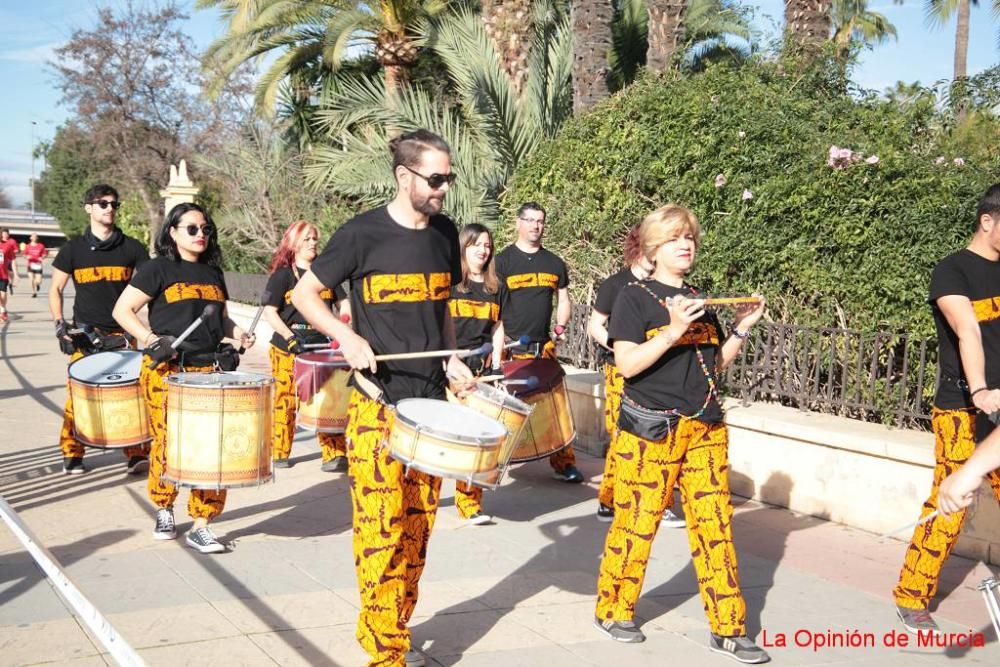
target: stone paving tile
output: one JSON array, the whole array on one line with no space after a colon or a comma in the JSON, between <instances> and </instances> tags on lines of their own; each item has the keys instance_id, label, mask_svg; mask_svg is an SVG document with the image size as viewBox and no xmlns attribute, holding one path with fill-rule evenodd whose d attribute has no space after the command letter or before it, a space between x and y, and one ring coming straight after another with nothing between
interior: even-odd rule
<instances>
[{"instance_id":1,"label":"stone paving tile","mask_svg":"<svg viewBox=\"0 0 1000 667\"><path fill-rule=\"evenodd\" d=\"M413 645L431 656L463 654L490 651L526 648L554 644L538 633L507 617L506 613L487 610L468 612L457 615L438 615L429 619L416 620L410 624Z\"/></svg>"},{"instance_id":2,"label":"stone paving tile","mask_svg":"<svg viewBox=\"0 0 1000 667\"><path fill-rule=\"evenodd\" d=\"M0 565L0 635L4 626L9 626L58 620L70 618L70 613L41 570L33 562L10 565Z\"/></svg>"},{"instance_id":3,"label":"stone paving tile","mask_svg":"<svg viewBox=\"0 0 1000 667\"><path fill-rule=\"evenodd\" d=\"M276 663L286 667L308 666L313 667L361 667L367 663L368 657L358 643L354 635L355 627L353 623L342 625L303 629L296 631L261 633L250 635L250 639Z\"/></svg>"},{"instance_id":4,"label":"stone paving tile","mask_svg":"<svg viewBox=\"0 0 1000 667\"><path fill-rule=\"evenodd\" d=\"M447 667L461 665L461 667L496 667L500 665L507 667L536 667L541 664L550 667L578 667L582 662L579 656L560 646L537 646L526 649L505 650L449 656L434 656L431 660L440 665Z\"/></svg>"},{"instance_id":5,"label":"stone paving tile","mask_svg":"<svg viewBox=\"0 0 1000 667\"><path fill-rule=\"evenodd\" d=\"M355 623L357 618L357 610L331 591L270 596L254 599L222 600L212 602L212 607L244 634L264 633L294 629L302 629L332 625Z\"/></svg>"},{"instance_id":6,"label":"stone paving tile","mask_svg":"<svg viewBox=\"0 0 1000 667\"><path fill-rule=\"evenodd\" d=\"M100 652L74 619L62 619L50 621L0 626L0 661L9 665L22 665L48 662L61 664L76 659L97 657Z\"/></svg>"},{"instance_id":7,"label":"stone paving tile","mask_svg":"<svg viewBox=\"0 0 1000 667\"><path fill-rule=\"evenodd\" d=\"M178 644L198 643L210 640L241 636L241 630L222 613L208 605L203 603L189 605L156 607L141 610L106 614L108 620L133 648L139 649Z\"/></svg>"},{"instance_id":8,"label":"stone paving tile","mask_svg":"<svg viewBox=\"0 0 1000 667\"><path fill-rule=\"evenodd\" d=\"M213 640L142 649L138 651L148 667L203 667L207 665L238 665L248 667L273 667L278 664L254 643L249 637L241 636Z\"/></svg>"},{"instance_id":9,"label":"stone paving tile","mask_svg":"<svg viewBox=\"0 0 1000 667\"><path fill-rule=\"evenodd\" d=\"M39 667L43 665L59 665L59 667L99 667L116 666L117 664L110 656L102 655L65 661L32 663L26 663L23 667Z\"/></svg>"}]
</instances>

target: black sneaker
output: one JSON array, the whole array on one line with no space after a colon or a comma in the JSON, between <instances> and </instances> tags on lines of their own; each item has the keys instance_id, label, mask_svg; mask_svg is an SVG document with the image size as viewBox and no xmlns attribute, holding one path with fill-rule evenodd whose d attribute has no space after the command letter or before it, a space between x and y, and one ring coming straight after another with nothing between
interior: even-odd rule
<instances>
[{"instance_id":1,"label":"black sneaker","mask_svg":"<svg viewBox=\"0 0 1000 667\"><path fill-rule=\"evenodd\" d=\"M276 468L287 469L292 467L290 462L288 458L273 459L273 467Z\"/></svg>"},{"instance_id":2,"label":"black sneaker","mask_svg":"<svg viewBox=\"0 0 1000 667\"><path fill-rule=\"evenodd\" d=\"M147 456L134 456L129 459L126 468L126 473L130 475L139 475L147 473L149 469L149 461Z\"/></svg>"},{"instance_id":3,"label":"black sneaker","mask_svg":"<svg viewBox=\"0 0 1000 667\"><path fill-rule=\"evenodd\" d=\"M153 533L154 539L161 540L176 539L176 528L172 508L160 508L157 512L155 525Z\"/></svg>"},{"instance_id":4,"label":"black sneaker","mask_svg":"<svg viewBox=\"0 0 1000 667\"><path fill-rule=\"evenodd\" d=\"M348 469L348 461L346 456L337 456L328 461L324 461L321 466L321 471L330 473L341 472L346 472Z\"/></svg>"},{"instance_id":5,"label":"black sneaker","mask_svg":"<svg viewBox=\"0 0 1000 667\"><path fill-rule=\"evenodd\" d=\"M914 609L902 607L897 605L896 609L897 614L907 631L916 635L920 633L930 633L934 635L941 635L941 629L928 611L924 609Z\"/></svg>"},{"instance_id":6,"label":"black sneaker","mask_svg":"<svg viewBox=\"0 0 1000 667\"><path fill-rule=\"evenodd\" d=\"M64 457L64 474L82 474L88 471L84 466L82 457Z\"/></svg>"},{"instance_id":7,"label":"black sneaker","mask_svg":"<svg viewBox=\"0 0 1000 667\"><path fill-rule=\"evenodd\" d=\"M579 483L583 482L584 478L582 474L575 466L570 465L561 471L555 471L553 474L553 478L567 483Z\"/></svg>"},{"instance_id":8,"label":"black sneaker","mask_svg":"<svg viewBox=\"0 0 1000 667\"><path fill-rule=\"evenodd\" d=\"M615 512L614 508L600 503L596 515L598 520L602 522L609 522L613 521Z\"/></svg>"},{"instance_id":9,"label":"black sneaker","mask_svg":"<svg viewBox=\"0 0 1000 667\"><path fill-rule=\"evenodd\" d=\"M646 637L632 620L624 620L620 621L608 620L601 620L595 617L594 624L598 629L608 636L617 641L627 643L640 643L645 641Z\"/></svg>"},{"instance_id":10,"label":"black sneaker","mask_svg":"<svg viewBox=\"0 0 1000 667\"><path fill-rule=\"evenodd\" d=\"M771 657L746 636L732 637L723 637L710 633L709 647L711 651L731 657L738 661L748 664L757 664L769 662Z\"/></svg>"},{"instance_id":11,"label":"black sneaker","mask_svg":"<svg viewBox=\"0 0 1000 667\"><path fill-rule=\"evenodd\" d=\"M225 551L226 547L221 543L217 539L208 527L196 529L189 532L186 537L186 544L190 547L195 549L201 553L220 553Z\"/></svg>"}]
</instances>

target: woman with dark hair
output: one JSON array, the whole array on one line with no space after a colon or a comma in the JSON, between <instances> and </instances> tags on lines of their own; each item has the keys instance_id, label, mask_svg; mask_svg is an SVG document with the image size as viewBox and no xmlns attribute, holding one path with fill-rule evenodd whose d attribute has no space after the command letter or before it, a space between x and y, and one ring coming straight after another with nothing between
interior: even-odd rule
<instances>
[{"instance_id":1,"label":"woman with dark hair","mask_svg":"<svg viewBox=\"0 0 1000 667\"><path fill-rule=\"evenodd\" d=\"M273 256L270 275L262 301L264 317L274 331L269 350L272 374L275 380L273 456L275 468L290 468L289 458L296 426L297 402L294 374L295 355L305 351L305 344L329 342L329 338L311 328L291 302L291 293L299 279L308 271L317 254L319 234L316 225L300 220L289 226ZM322 453L321 470L325 472L343 472L347 470L346 448L343 434L319 433L318 438ZM322 297L331 309L338 305L341 316L349 315L350 309L346 294L340 286L323 292Z\"/></svg>"},{"instance_id":2,"label":"woman with dark hair","mask_svg":"<svg viewBox=\"0 0 1000 667\"><path fill-rule=\"evenodd\" d=\"M615 481L614 466L618 429L617 424L624 380L614 363L614 353L609 343L607 327L616 298L628 284L647 279L652 271L652 264L643 256L640 243L640 225L634 225L625 238L623 256L624 268L608 277L599 287L588 325L588 334L598 343L605 382L605 423L610 439L603 476L598 495L599 505L596 516L600 522L611 522L614 515L614 485ZM670 528L679 528L685 525L684 520L671 511L672 495L663 514L661 525Z\"/></svg>"},{"instance_id":3,"label":"woman with dark hair","mask_svg":"<svg viewBox=\"0 0 1000 667\"><path fill-rule=\"evenodd\" d=\"M472 349L492 341L495 350L501 350L503 343L503 326L500 316L500 289L493 263L493 241L490 231L483 225L472 223L464 226L459 235L459 246L461 253L462 280L451 288L449 308L454 324L456 344L459 349ZM479 525L491 522L493 518L481 511L482 488L457 480L455 502L460 515L470 524ZM465 358L465 362L476 375L482 375L494 359L493 365L499 367L500 353L489 355L475 355Z\"/></svg>"},{"instance_id":4,"label":"woman with dark hair","mask_svg":"<svg viewBox=\"0 0 1000 667\"><path fill-rule=\"evenodd\" d=\"M253 345L254 337L245 333L229 316L226 307L228 295L221 267L221 254L214 225L206 211L194 203L181 203L171 210L157 236L155 246L159 256L142 265L116 303L113 316L127 332L143 343L144 350L155 366L143 362L140 379L146 398L152 436L148 488L151 500L158 508L153 536L160 541L177 537L172 507L178 494L174 485L161 479L166 463L166 378L177 372L210 372L216 369L235 370L239 357L232 345L223 344L223 338L238 339L246 349ZM223 512L226 490L191 489L187 510L195 523L186 538L186 544L202 553L218 553L226 550L208 527L208 522ZM172 346L182 332L205 311L210 303L216 307L176 350ZM147 304L149 315L149 328L135 314Z\"/></svg>"}]
</instances>

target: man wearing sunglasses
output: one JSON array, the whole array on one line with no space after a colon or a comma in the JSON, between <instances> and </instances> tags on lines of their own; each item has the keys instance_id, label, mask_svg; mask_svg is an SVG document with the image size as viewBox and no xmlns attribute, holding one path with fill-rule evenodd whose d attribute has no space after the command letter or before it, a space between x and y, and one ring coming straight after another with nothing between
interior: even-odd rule
<instances>
[{"instance_id":1,"label":"man wearing sunglasses","mask_svg":"<svg viewBox=\"0 0 1000 667\"><path fill-rule=\"evenodd\" d=\"M53 262L51 286L49 292L49 306L61 352L70 355L70 364L87 354L129 347L134 345L112 316L114 305L127 285L135 269L150 257L142 243L125 235L115 224L116 213L120 205L118 192L110 185L100 184L89 188L83 200L84 209L89 218L89 223L83 234L63 245ZM84 446L75 439L72 397L68 392L60 441L64 457L64 473L79 474L86 472L83 462ZM149 444L122 449L128 461L126 468L128 474L144 474L148 469ZM73 317L71 323L64 320L63 293L71 277L74 285ZM71 336L70 331L82 331Z\"/></svg>"},{"instance_id":2,"label":"man wearing sunglasses","mask_svg":"<svg viewBox=\"0 0 1000 667\"><path fill-rule=\"evenodd\" d=\"M516 215L517 240L496 256L496 272L501 284L501 314L506 339L510 342L526 337L531 342L526 346L512 346L511 351L513 359L545 358L556 360L555 340L562 340L571 315L571 302L568 289L569 281L567 268L564 260L541 246L547 213L539 203L527 202L520 206ZM548 457L555 479L569 483L581 483L584 477L575 466L575 455L572 444ZM553 296L558 300L555 315L554 340L549 334L553 311Z\"/></svg>"},{"instance_id":3,"label":"man wearing sunglasses","mask_svg":"<svg viewBox=\"0 0 1000 667\"><path fill-rule=\"evenodd\" d=\"M392 421L390 407L407 398L445 399L446 376L453 378L452 391L466 394L473 374L456 355L442 363L441 357L376 362L374 355L455 349L455 335L448 305L451 289L463 277L455 223L441 213L444 198L454 178L449 148L442 138L423 129L397 136L390 144L397 194L389 204L360 214L340 227L294 288L291 302L315 329L338 342L345 359L355 371L346 433L351 484L355 560L361 600L357 637L372 659L369 664L417 667L426 663L421 653L411 649L408 624L416 604L419 583L440 497L441 477L409 469L382 446ZM320 294L349 280L351 305L356 331L335 316Z\"/></svg>"}]
</instances>

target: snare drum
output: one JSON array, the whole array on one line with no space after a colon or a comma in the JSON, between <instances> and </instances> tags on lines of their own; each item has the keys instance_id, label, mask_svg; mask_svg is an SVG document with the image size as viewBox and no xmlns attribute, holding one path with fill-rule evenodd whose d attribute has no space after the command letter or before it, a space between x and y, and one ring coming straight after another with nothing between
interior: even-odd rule
<instances>
[{"instance_id":1,"label":"snare drum","mask_svg":"<svg viewBox=\"0 0 1000 667\"><path fill-rule=\"evenodd\" d=\"M181 486L215 490L263 484L272 479L272 427L274 380L271 376L241 372L181 372L167 377L167 420L166 461L163 479Z\"/></svg>"},{"instance_id":2,"label":"snare drum","mask_svg":"<svg viewBox=\"0 0 1000 667\"><path fill-rule=\"evenodd\" d=\"M479 486L494 486L499 478L498 458L508 434L507 428L497 421L465 406L434 399L412 398L399 401L395 407L395 416L386 442L390 455L411 467L431 475L455 479Z\"/></svg>"},{"instance_id":3,"label":"snare drum","mask_svg":"<svg viewBox=\"0 0 1000 667\"><path fill-rule=\"evenodd\" d=\"M340 351L326 350L304 353L296 356L294 363L294 375L296 390L299 400L297 413L299 427L323 433L344 433L347 425L347 415L351 392L348 382L352 370Z\"/></svg>"},{"instance_id":4,"label":"snare drum","mask_svg":"<svg viewBox=\"0 0 1000 667\"><path fill-rule=\"evenodd\" d=\"M69 384L73 407L74 434L77 440L85 445L103 448L123 448L148 442L151 438L146 408L139 381L143 353L136 351L107 351L83 357L69 365Z\"/></svg>"},{"instance_id":5,"label":"snare drum","mask_svg":"<svg viewBox=\"0 0 1000 667\"><path fill-rule=\"evenodd\" d=\"M511 463L525 462L547 457L572 444L576 437L575 427L564 380L565 373L559 363L553 360L539 358L506 362L502 367L504 381L513 380L523 381L531 384L507 384L508 391L516 397L534 408L525 427L519 444L511 457Z\"/></svg>"},{"instance_id":6,"label":"snare drum","mask_svg":"<svg viewBox=\"0 0 1000 667\"><path fill-rule=\"evenodd\" d=\"M507 428L508 434L498 457L499 473L497 481L489 487L496 488L499 484L523 435L523 431L535 407L506 392L484 383L477 383L475 390L460 400L448 391L448 400L463 404L489 417L497 420Z\"/></svg>"}]
</instances>

